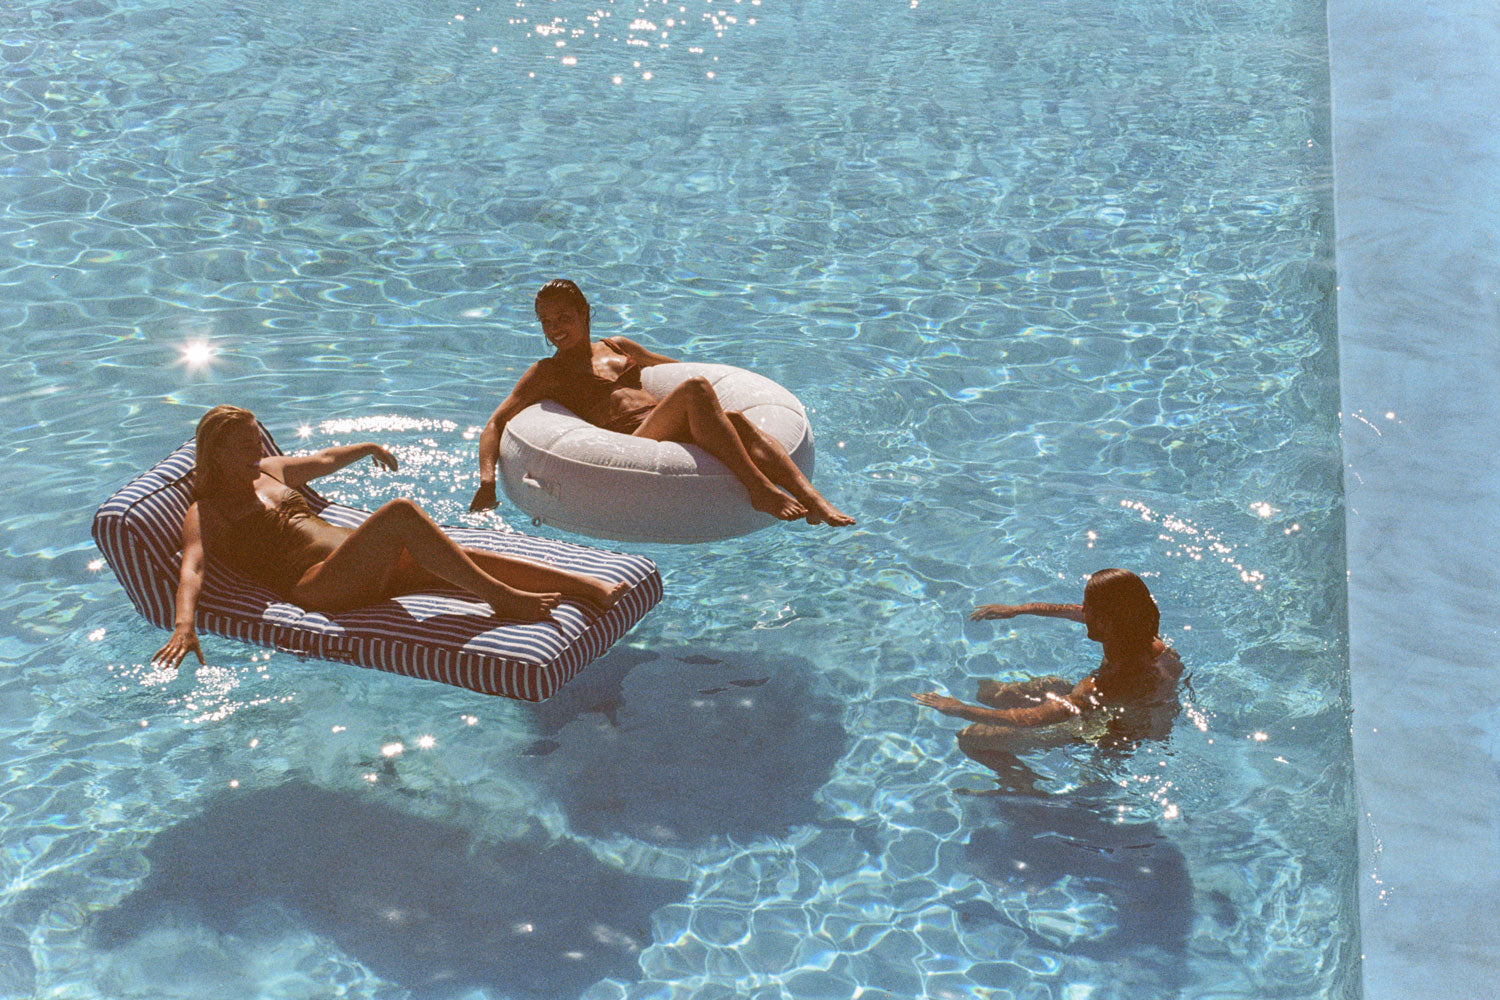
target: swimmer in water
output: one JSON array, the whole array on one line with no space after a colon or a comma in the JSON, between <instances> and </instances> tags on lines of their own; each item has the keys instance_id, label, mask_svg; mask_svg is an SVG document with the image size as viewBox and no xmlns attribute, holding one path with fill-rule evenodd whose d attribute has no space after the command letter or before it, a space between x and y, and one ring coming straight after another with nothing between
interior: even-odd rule
<instances>
[{"instance_id":1,"label":"swimmer in water","mask_svg":"<svg viewBox=\"0 0 1500 1000\"><path fill-rule=\"evenodd\" d=\"M173 669L191 652L204 662L195 630L196 608L204 577L205 558L222 561L284 599L311 611L341 612L403 594L456 587L484 600L499 618L526 621L542 620L567 597L585 602L602 612L616 604L628 586L560 570L530 560L463 547L451 540L414 502L403 498L385 503L357 528L338 527L316 515L297 488L369 456L379 467L394 470L398 461L387 449L373 442L330 448L305 456L264 456L254 415L248 410L222 404L206 412L196 431L195 499L183 518L181 571L176 596L175 627L168 641L151 660Z\"/></svg>"},{"instance_id":2,"label":"swimmer in water","mask_svg":"<svg viewBox=\"0 0 1500 1000\"><path fill-rule=\"evenodd\" d=\"M696 444L723 462L747 489L752 507L785 521L804 519L810 524L853 525L855 520L832 506L812 484L779 443L738 411L724 411L709 380L700 376L689 378L660 398L641 387L641 368L675 362L622 336L591 341L589 303L576 284L563 278L546 283L536 296L534 306L545 335L557 353L532 364L486 422L479 444L480 484L471 502L470 511L492 509L496 504L495 476L501 438L505 425L526 407L545 399L560 403L585 421L604 429L654 440Z\"/></svg>"},{"instance_id":3,"label":"swimmer in water","mask_svg":"<svg viewBox=\"0 0 1500 1000\"><path fill-rule=\"evenodd\" d=\"M1126 738L1165 735L1178 708L1176 690L1184 669L1180 657L1159 637L1159 611L1145 583L1129 570L1112 568L1095 571L1087 581L1082 604L1029 603L1020 605L986 604L973 609L972 620L1009 619L1023 614L1065 619L1085 624L1088 638L1103 645L1103 658L1098 668L1074 686L1057 677L1038 678L1014 684L980 681L977 698L983 705L972 705L933 691L914 694L916 702L973 724L958 733L960 749L981 763L1016 728L1046 726L1109 709L1121 709L1133 716Z\"/></svg>"}]
</instances>

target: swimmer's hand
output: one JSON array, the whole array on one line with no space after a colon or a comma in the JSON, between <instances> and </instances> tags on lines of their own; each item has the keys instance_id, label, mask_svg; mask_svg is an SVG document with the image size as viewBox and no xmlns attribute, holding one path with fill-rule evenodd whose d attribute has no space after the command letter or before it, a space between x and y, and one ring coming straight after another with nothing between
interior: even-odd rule
<instances>
[{"instance_id":1,"label":"swimmer's hand","mask_svg":"<svg viewBox=\"0 0 1500 1000\"><path fill-rule=\"evenodd\" d=\"M493 481L488 482L482 481L480 485L476 491L470 505L469 510L475 512L493 509L497 504L495 484Z\"/></svg>"},{"instance_id":2,"label":"swimmer's hand","mask_svg":"<svg viewBox=\"0 0 1500 1000\"><path fill-rule=\"evenodd\" d=\"M1022 613L1022 607L1016 605L994 604L976 606L970 614L970 620L983 620L1010 619Z\"/></svg>"},{"instance_id":3,"label":"swimmer's hand","mask_svg":"<svg viewBox=\"0 0 1500 1000\"><path fill-rule=\"evenodd\" d=\"M964 713L968 706L959 700L939 693L935 691L915 693L911 696L920 704L934 709L946 715L964 717Z\"/></svg>"},{"instance_id":4,"label":"swimmer's hand","mask_svg":"<svg viewBox=\"0 0 1500 1000\"><path fill-rule=\"evenodd\" d=\"M376 465L390 471L396 471L398 467L397 459L391 452L382 446L374 443L367 443L366 447L369 451L369 456Z\"/></svg>"},{"instance_id":5,"label":"swimmer's hand","mask_svg":"<svg viewBox=\"0 0 1500 1000\"><path fill-rule=\"evenodd\" d=\"M201 665L206 664L194 628L190 626L178 626L173 631L171 636L165 645L152 656L150 664L168 669L176 669L189 652L195 653Z\"/></svg>"}]
</instances>

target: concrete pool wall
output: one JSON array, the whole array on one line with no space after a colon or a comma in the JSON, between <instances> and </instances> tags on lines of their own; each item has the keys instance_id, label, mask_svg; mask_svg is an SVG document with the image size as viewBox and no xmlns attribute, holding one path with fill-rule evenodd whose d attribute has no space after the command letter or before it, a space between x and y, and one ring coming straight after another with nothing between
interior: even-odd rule
<instances>
[{"instance_id":1,"label":"concrete pool wall","mask_svg":"<svg viewBox=\"0 0 1500 1000\"><path fill-rule=\"evenodd\" d=\"M1329 0L1328 9L1332 95L1339 324L1347 513L1352 719L1359 810L1360 888L1364 989L1366 1000L1469 1000L1492 995L1500 972L1500 700L1496 650L1500 645L1500 162L1500 9L1492 0L1404 3L1386 0Z\"/></svg>"}]
</instances>

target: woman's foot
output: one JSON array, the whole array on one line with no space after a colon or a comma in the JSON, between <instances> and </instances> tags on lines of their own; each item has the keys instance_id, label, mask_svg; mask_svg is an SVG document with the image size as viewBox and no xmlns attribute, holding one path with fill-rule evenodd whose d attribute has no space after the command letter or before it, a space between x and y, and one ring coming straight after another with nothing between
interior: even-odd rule
<instances>
[{"instance_id":1,"label":"woman's foot","mask_svg":"<svg viewBox=\"0 0 1500 1000\"><path fill-rule=\"evenodd\" d=\"M822 497L807 497L803 502L807 510L806 521L810 524L827 524L831 526L851 526L856 523L855 519L840 511Z\"/></svg>"},{"instance_id":2,"label":"woman's foot","mask_svg":"<svg viewBox=\"0 0 1500 1000\"><path fill-rule=\"evenodd\" d=\"M614 583L590 577L583 577L579 592L573 596L591 606L598 614L603 615L613 608L629 590L629 584L625 582Z\"/></svg>"},{"instance_id":3,"label":"woman's foot","mask_svg":"<svg viewBox=\"0 0 1500 1000\"><path fill-rule=\"evenodd\" d=\"M797 500L773 487L749 488L751 504L753 508L784 521L798 520L808 516L808 510Z\"/></svg>"},{"instance_id":4,"label":"woman's foot","mask_svg":"<svg viewBox=\"0 0 1500 1000\"><path fill-rule=\"evenodd\" d=\"M505 588L486 600L498 618L531 622L539 621L549 616L561 603L563 595L559 593L535 593Z\"/></svg>"}]
</instances>

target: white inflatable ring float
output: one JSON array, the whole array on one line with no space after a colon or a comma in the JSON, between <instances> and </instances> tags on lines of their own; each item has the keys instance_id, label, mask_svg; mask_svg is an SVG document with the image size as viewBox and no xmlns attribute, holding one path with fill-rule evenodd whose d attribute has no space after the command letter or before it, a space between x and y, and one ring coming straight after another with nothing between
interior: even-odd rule
<instances>
[{"instance_id":1,"label":"white inflatable ring float","mask_svg":"<svg viewBox=\"0 0 1500 1000\"><path fill-rule=\"evenodd\" d=\"M695 445L656 441L606 430L587 423L559 404L546 400L525 409L506 424L500 445L500 481L507 496L534 521L595 537L624 541L687 543L709 541L745 534L776 522L772 516L752 509L746 490L724 464ZM708 378L725 410L739 411L780 444L809 478L814 466L813 435L803 406L787 389L756 373L722 364L674 363L643 368L641 385L658 399L692 376Z\"/></svg>"}]
</instances>

